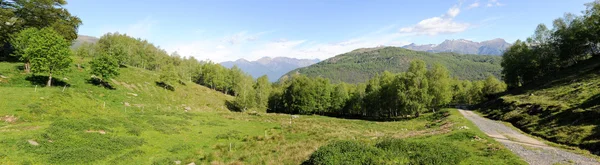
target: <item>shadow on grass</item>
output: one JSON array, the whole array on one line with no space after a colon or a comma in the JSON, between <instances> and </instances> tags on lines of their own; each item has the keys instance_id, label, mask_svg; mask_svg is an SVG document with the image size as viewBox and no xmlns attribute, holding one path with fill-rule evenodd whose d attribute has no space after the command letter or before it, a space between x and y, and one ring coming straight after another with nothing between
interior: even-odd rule
<instances>
[{"instance_id":1,"label":"shadow on grass","mask_svg":"<svg viewBox=\"0 0 600 165\"><path fill-rule=\"evenodd\" d=\"M25 64L23 64L15 66L15 70L16 69L20 71L24 71L25 69Z\"/></svg>"},{"instance_id":2,"label":"shadow on grass","mask_svg":"<svg viewBox=\"0 0 600 165\"><path fill-rule=\"evenodd\" d=\"M406 116L386 117L366 116L356 115L336 114L337 113L326 113L306 114L290 113L267 110L267 113L277 113L281 114L298 115L317 115L324 116L341 119L360 120L368 121L383 122L389 122L406 121L417 118L419 117L410 116ZM231 109L230 107L230 110L235 111ZM423 115L425 114L420 114Z\"/></svg>"},{"instance_id":3,"label":"shadow on grass","mask_svg":"<svg viewBox=\"0 0 600 165\"><path fill-rule=\"evenodd\" d=\"M596 94L598 95L593 96L578 106L580 108L585 109L593 107L597 105L600 105L600 94Z\"/></svg>"},{"instance_id":4,"label":"shadow on grass","mask_svg":"<svg viewBox=\"0 0 600 165\"><path fill-rule=\"evenodd\" d=\"M240 108L236 107L233 101L231 101L227 100L226 102L225 100L225 104L227 108L227 109L233 112L242 112L242 110Z\"/></svg>"},{"instance_id":5,"label":"shadow on grass","mask_svg":"<svg viewBox=\"0 0 600 165\"><path fill-rule=\"evenodd\" d=\"M48 76L36 75L32 75L25 78L25 79L31 83L33 85L45 86L47 83L49 77ZM52 79L52 86L69 86L71 85L67 83L58 78L54 77Z\"/></svg>"},{"instance_id":6,"label":"shadow on grass","mask_svg":"<svg viewBox=\"0 0 600 165\"><path fill-rule=\"evenodd\" d=\"M117 88L115 88L107 82L105 81L100 80L102 79L96 78L91 78L87 80L87 83L97 86L100 86L107 89L111 90L115 90Z\"/></svg>"},{"instance_id":7,"label":"shadow on grass","mask_svg":"<svg viewBox=\"0 0 600 165\"><path fill-rule=\"evenodd\" d=\"M414 117L368 117L356 115L349 115L331 114L321 114L319 115L330 117L342 119L361 120L369 121L384 122L390 122L405 121L410 120L416 118Z\"/></svg>"},{"instance_id":8,"label":"shadow on grass","mask_svg":"<svg viewBox=\"0 0 600 165\"><path fill-rule=\"evenodd\" d=\"M163 82L157 82L159 81L155 82L156 85L162 88L172 91L176 90L175 89L174 87L168 84Z\"/></svg>"},{"instance_id":9,"label":"shadow on grass","mask_svg":"<svg viewBox=\"0 0 600 165\"><path fill-rule=\"evenodd\" d=\"M533 104L522 104L508 103L504 102L500 99L489 105L483 107L480 111L486 115L486 117L498 120L503 120L507 121L524 132L538 136L550 141L557 143L581 148L589 151L596 155L600 155L600 129L600 120L597 119L600 114L600 106L597 105L600 96L594 96L586 101L581 106L568 109L562 109L559 107L544 107ZM586 134L584 126L597 126ZM554 136L558 134L570 135L568 139L560 136ZM516 111L519 114L514 114L506 118L506 114Z\"/></svg>"},{"instance_id":10,"label":"shadow on grass","mask_svg":"<svg viewBox=\"0 0 600 165\"><path fill-rule=\"evenodd\" d=\"M184 82L180 80L178 80L178 82L181 86L182 85L186 86L187 84Z\"/></svg>"}]
</instances>

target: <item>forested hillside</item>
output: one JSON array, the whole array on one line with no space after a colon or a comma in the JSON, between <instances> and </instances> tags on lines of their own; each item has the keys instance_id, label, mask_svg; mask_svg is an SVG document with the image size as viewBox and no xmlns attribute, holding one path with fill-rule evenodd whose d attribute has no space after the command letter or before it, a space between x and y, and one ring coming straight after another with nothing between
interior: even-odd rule
<instances>
[{"instance_id":1,"label":"forested hillside","mask_svg":"<svg viewBox=\"0 0 600 165\"><path fill-rule=\"evenodd\" d=\"M339 55L318 63L307 67L294 70L285 75L290 76L297 73L306 75L310 77L320 77L328 79L334 82L338 82L357 83L364 82L378 74L387 71L394 73L407 71L410 62L414 60L423 60L430 67L434 64L438 63L445 67L449 70L451 76L461 79L468 80L480 80L485 79L489 74L499 77L501 68L500 63L501 57L496 56L474 55L463 55L451 53L433 53L414 51L402 48L394 47L379 47L377 48L367 48L354 50L354 51Z\"/></svg>"}]
</instances>

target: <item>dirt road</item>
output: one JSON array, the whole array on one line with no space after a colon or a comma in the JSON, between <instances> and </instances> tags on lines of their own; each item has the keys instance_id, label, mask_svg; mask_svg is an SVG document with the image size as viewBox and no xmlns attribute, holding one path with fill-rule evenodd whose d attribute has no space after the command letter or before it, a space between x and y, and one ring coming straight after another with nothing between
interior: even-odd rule
<instances>
[{"instance_id":1,"label":"dirt road","mask_svg":"<svg viewBox=\"0 0 600 165\"><path fill-rule=\"evenodd\" d=\"M600 163L593 159L565 151L564 150L549 146L538 140L527 136L499 122L482 117L468 110L459 110L465 117L470 120L481 129L484 133L505 145L508 149L524 159L527 163L534 165L570 164L591 165L598 165Z\"/></svg>"}]
</instances>

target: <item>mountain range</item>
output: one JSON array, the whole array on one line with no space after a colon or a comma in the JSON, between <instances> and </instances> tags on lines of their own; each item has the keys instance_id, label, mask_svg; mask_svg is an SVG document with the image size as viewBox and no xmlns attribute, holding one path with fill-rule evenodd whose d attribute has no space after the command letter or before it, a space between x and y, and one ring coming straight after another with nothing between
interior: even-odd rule
<instances>
[{"instance_id":1,"label":"mountain range","mask_svg":"<svg viewBox=\"0 0 600 165\"><path fill-rule=\"evenodd\" d=\"M436 64L436 63L445 66L453 77L464 80L480 80L484 79L489 75L500 77L501 68L500 64L501 60L501 56L489 55L458 54L445 52L439 53L433 53L421 51L416 51L398 47L377 47L373 48L362 48L327 59L316 64L290 71L284 76L290 76L294 74L303 74L312 77L320 77L329 79L334 82L359 83L365 82L374 76L383 72L388 71L393 73L404 72L408 69L412 60L422 60L429 66Z\"/></svg>"},{"instance_id":2,"label":"mountain range","mask_svg":"<svg viewBox=\"0 0 600 165\"><path fill-rule=\"evenodd\" d=\"M418 45L414 43L402 47L404 48L418 51L422 51L435 53L442 52L449 52L463 54L493 55L502 55L505 50L512 45L503 39L498 38L494 39L480 42L478 42L462 39L454 40L446 40L439 44L434 44Z\"/></svg>"},{"instance_id":3,"label":"mountain range","mask_svg":"<svg viewBox=\"0 0 600 165\"><path fill-rule=\"evenodd\" d=\"M242 71L246 72L251 75L255 78L265 75L267 75L270 81L272 82L276 81L282 76L288 72L295 69L308 66L316 63L320 61L319 59L300 59L284 57L277 57L273 58L269 57L264 57L254 61L250 61L243 59L239 59L235 61L228 61L220 63L223 66L229 68L235 66L239 67Z\"/></svg>"}]
</instances>

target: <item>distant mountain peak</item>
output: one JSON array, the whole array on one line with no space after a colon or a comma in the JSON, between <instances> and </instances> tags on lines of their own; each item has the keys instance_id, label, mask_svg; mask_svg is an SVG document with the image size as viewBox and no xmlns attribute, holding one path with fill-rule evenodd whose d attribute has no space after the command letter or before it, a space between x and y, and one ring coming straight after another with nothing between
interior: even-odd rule
<instances>
[{"instance_id":1,"label":"distant mountain peak","mask_svg":"<svg viewBox=\"0 0 600 165\"><path fill-rule=\"evenodd\" d=\"M91 36L83 35L78 35L77 39L73 41L71 48L76 48L83 44L84 43L96 43L99 39L99 38Z\"/></svg>"},{"instance_id":2,"label":"distant mountain peak","mask_svg":"<svg viewBox=\"0 0 600 165\"><path fill-rule=\"evenodd\" d=\"M300 59L285 57L263 57L255 61L249 61L245 59L239 59L235 61L230 61L222 62L221 65L230 68L234 66L238 66L242 71L246 72L256 78L261 77L259 76L267 75L272 82L277 81L279 77L290 71L301 67L305 67L316 63L321 60L315 59Z\"/></svg>"},{"instance_id":3,"label":"distant mountain peak","mask_svg":"<svg viewBox=\"0 0 600 165\"><path fill-rule=\"evenodd\" d=\"M241 58L235 61L236 62L251 62L243 58Z\"/></svg>"},{"instance_id":4,"label":"distant mountain peak","mask_svg":"<svg viewBox=\"0 0 600 165\"><path fill-rule=\"evenodd\" d=\"M442 43L438 44L434 44L418 45L414 43L401 47L404 48L418 51L433 52L450 52L464 54L494 55L501 55L511 44L500 38L495 38L495 39L479 42L477 42L465 39L445 39Z\"/></svg>"}]
</instances>

